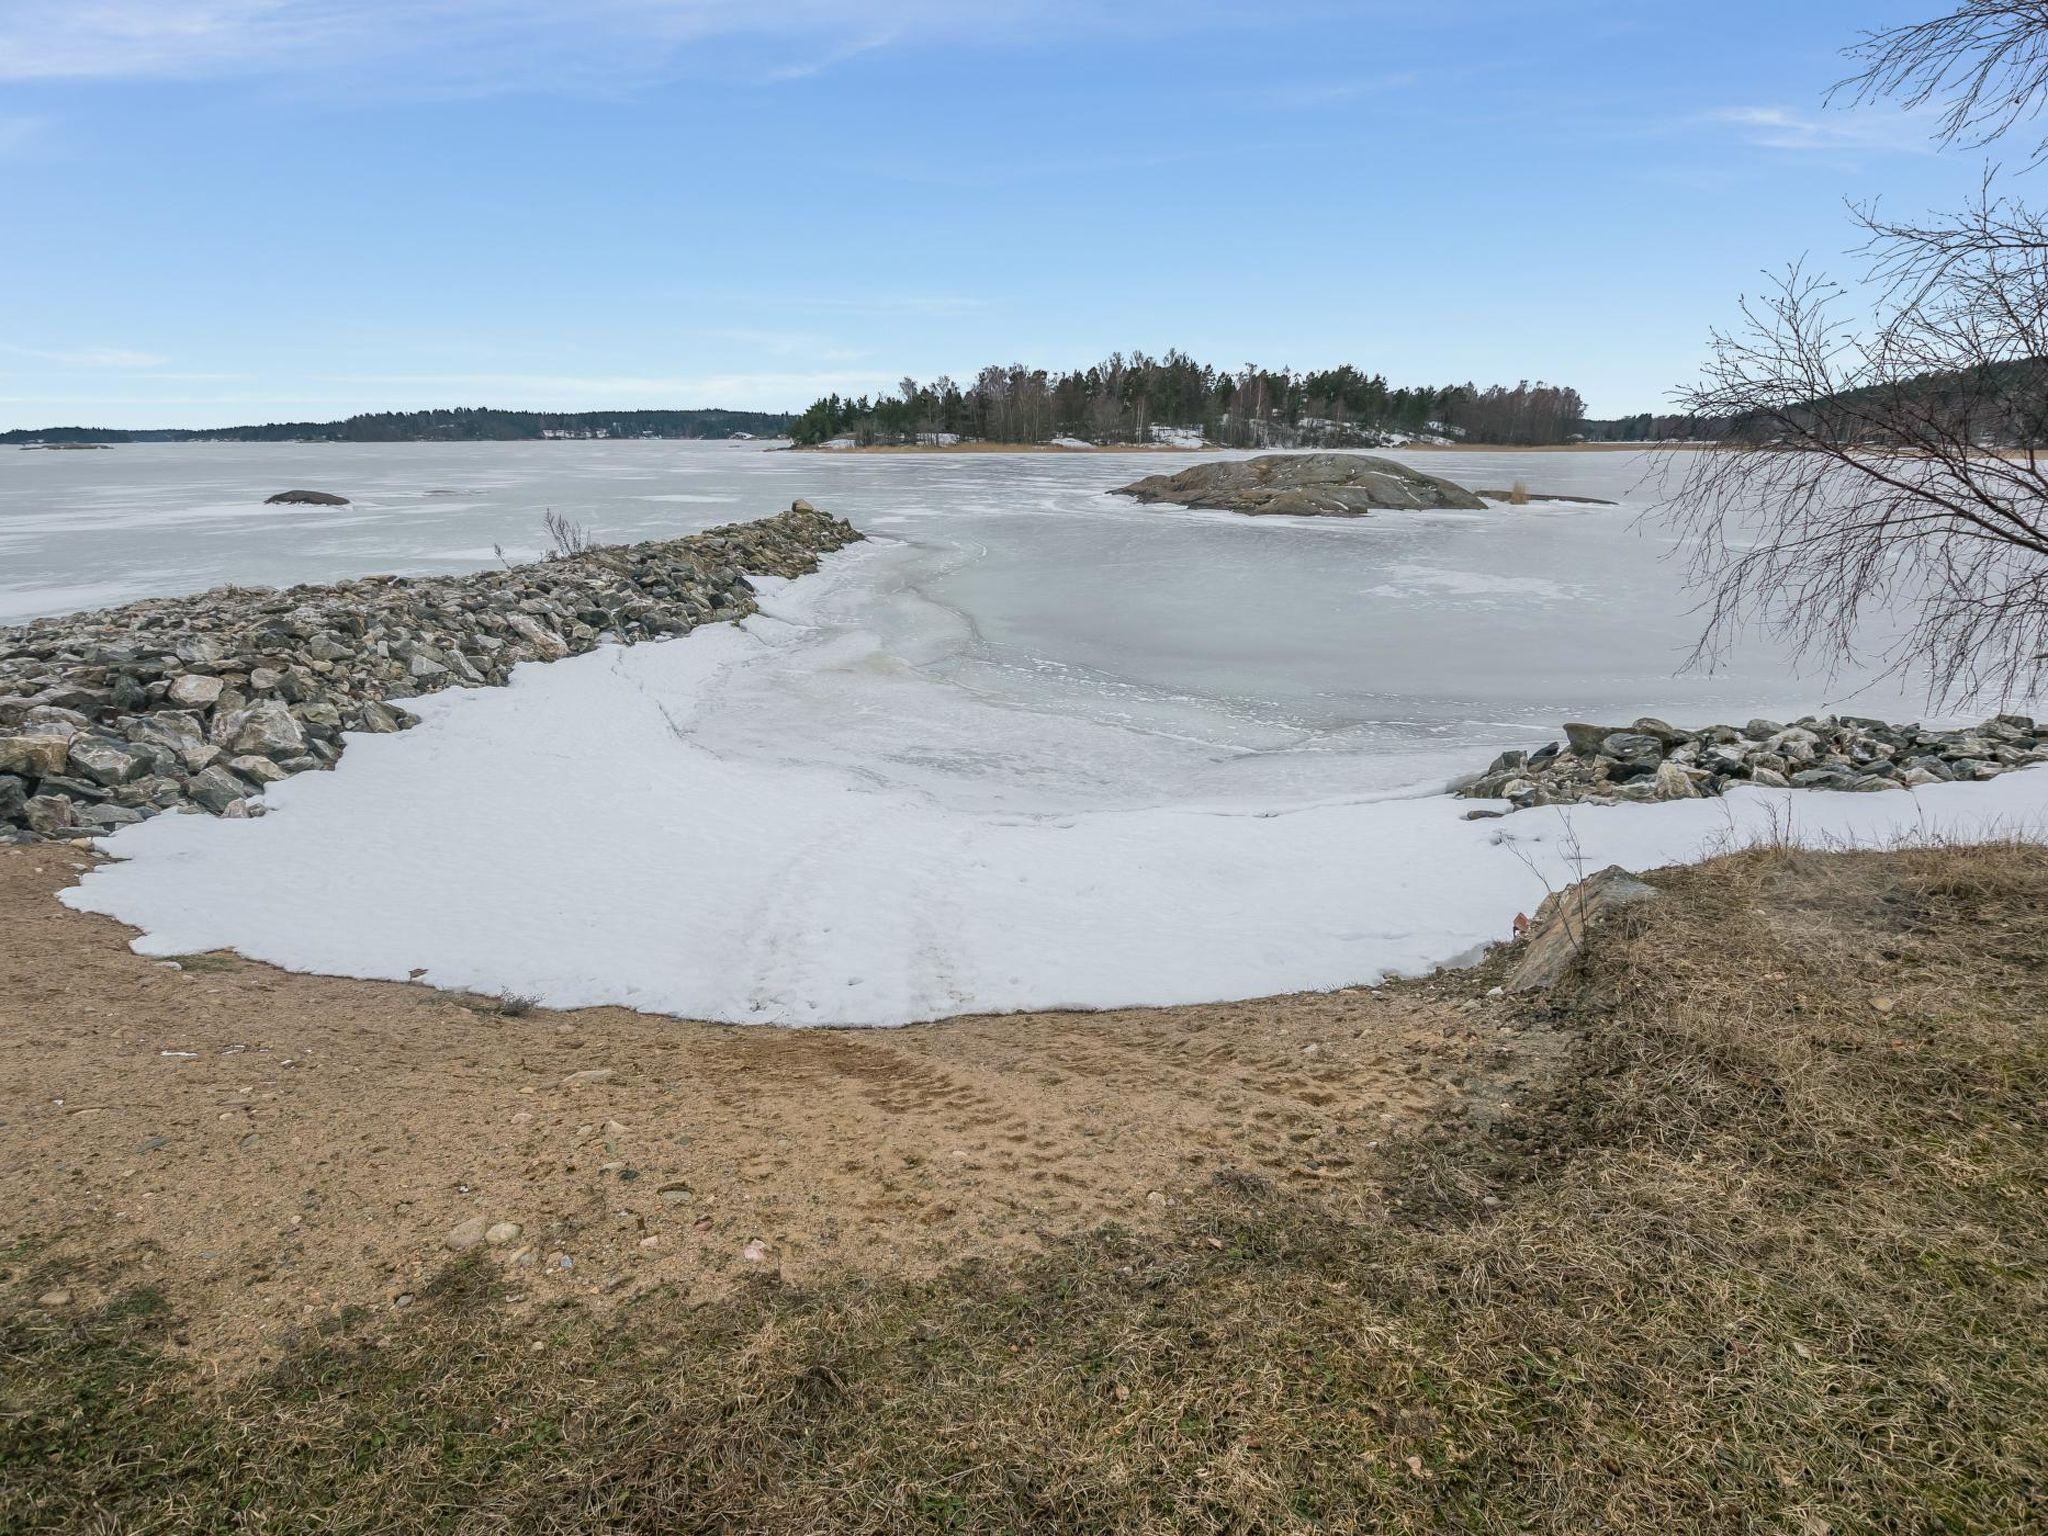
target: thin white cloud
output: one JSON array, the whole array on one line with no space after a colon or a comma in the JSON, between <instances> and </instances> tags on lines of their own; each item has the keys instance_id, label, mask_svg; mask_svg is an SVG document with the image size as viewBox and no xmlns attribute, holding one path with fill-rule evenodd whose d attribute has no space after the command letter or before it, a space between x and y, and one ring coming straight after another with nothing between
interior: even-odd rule
<instances>
[{"instance_id":1,"label":"thin white cloud","mask_svg":"<svg viewBox=\"0 0 2048 1536\"><path fill-rule=\"evenodd\" d=\"M613 88L660 74L695 45L718 40L755 40L769 47L761 78L799 79L893 42L997 41L1031 36L1035 25L1079 25L1088 19L1080 0L893 0L886 24L834 0L290 0L0 0L0 81L327 75L373 63L399 80L462 89L572 85Z\"/></svg>"},{"instance_id":2,"label":"thin white cloud","mask_svg":"<svg viewBox=\"0 0 2048 1536\"><path fill-rule=\"evenodd\" d=\"M166 365L171 359L154 353L119 348L95 347L60 349L43 349L0 343L0 352L70 368L101 369L154 369Z\"/></svg>"},{"instance_id":3,"label":"thin white cloud","mask_svg":"<svg viewBox=\"0 0 2048 1536\"><path fill-rule=\"evenodd\" d=\"M1753 147L1785 152L1837 154L1850 151L1881 151L1911 153L1932 153L1927 123L1922 119L1903 112L1879 110L1810 113L1778 106L1735 106L1704 114L1697 122L1732 134Z\"/></svg>"},{"instance_id":4,"label":"thin white cloud","mask_svg":"<svg viewBox=\"0 0 2048 1536\"><path fill-rule=\"evenodd\" d=\"M898 24L848 39L814 57L772 66L764 78L771 83L785 83L811 78L862 55L887 47L902 35L902 26Z\"/></svg>"}]
</instances>

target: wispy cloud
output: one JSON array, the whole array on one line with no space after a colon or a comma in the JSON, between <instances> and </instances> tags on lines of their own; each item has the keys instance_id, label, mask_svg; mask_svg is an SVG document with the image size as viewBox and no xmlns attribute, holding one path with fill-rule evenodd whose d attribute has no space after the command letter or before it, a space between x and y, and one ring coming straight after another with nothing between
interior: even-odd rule
<instances>
[{"instance_id":1,"label":"wispy cloud","mask_svg":"<svg viewBox=\"0 0 2048 1536\"><path fill-rule=\"evenodd\" d=\"M765 77L770 83L783 83L812 78L861 55L887 47L902 35L901 24L893 24L876 31L847 39L815 56L771 67Z\"/></svg>"},{"instance_id":2,"label":"wispy cloud","mask_svg":"<svg viewBox=\"0 0 2048 1536\"><path fill-rule=\"evenodd\" d=\"M1735 106L1712 111L1694 120L1695 124L1728 133L1752 147L1801 154L1877 151L1905 153L1932 153L1928 124L1922 118L1900 111L1842 111L1813 113L1777 106Z\"/></svg>"},{"instance_id":3,"label":"wispy cloud","mask_svg":"<svg viewBox=\"0 0 2048 1536\"><path fill-rule=\"evenodd\" d=\"M166 365L171 359L154 353L119 348L97 347L43 349L0 343L0 352L69 368L98 369L154 369Z\"/></svg>"},{"instance_id":4,"label":"wispy cloud","mask_svg":"<svg viewBox=\"0 0 2048 1536\"><path fill-rule=\"evenodd\" d=\"M998 41L1033 36L1034 24L1084 25L1089 9L1078 0L892 0L885 23L838 0L519 0L0 0L0 80L176 78L332 73L374 63L397 80L462 89L585 86L611 89L663 73L700 43L750 39L770 46L759 73L763 80L801 79L896 42Z\"/></svg>"}]
</instances>

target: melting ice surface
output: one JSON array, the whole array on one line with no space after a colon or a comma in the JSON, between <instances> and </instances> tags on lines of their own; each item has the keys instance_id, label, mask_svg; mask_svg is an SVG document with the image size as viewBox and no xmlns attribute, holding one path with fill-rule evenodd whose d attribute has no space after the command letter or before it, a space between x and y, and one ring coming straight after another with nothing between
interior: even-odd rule
<instances>
[{"instance_id":1,"label":"melting ice surface","mask_svg":"<svg viewBox=\"0 0 2048 1536\"><path fill-rule=\"evenodd\" d=\"M535 996L558 1006L607 1002L734 1022L892 1024L963 1011L1180 1002L1338 985L1423 970L1475 951L1583 864L1644 867L1692 857L1786 814L1804 831L1878 839L1927 826L2028 828L2048 822L2048 771L1885 796L1743 791L1719 802L1533 813L1472 824L1441 788L1506 745L1540 745L1564 718L1742 719L1828 708L1911 717L1914 701L1861 679L1802 678L1767 644L1745 648L1717 675L1680 674L1695 630L1639 455L1415 453L1416 465L1482 489L1513 483L1625 503L1283 521L1134 507L1102 492L1192 455L860 456L764 454L750 445L603 444L176 447L38 456L39 494L0 480L0 599L23 611L228 581L322 579L379 569L454 570L533 550L540 509L551 505L613 539L657 537L772 511L801 493L873 536L799 583L762 582L765 613L741 627L521 669L511 688L432 695L414 732L353 740L339 769L276 785L263 820L160 817L108 840L117 855L68 898L141 927L150 954L225 947L298 968ZM350 509L257 509L261 495L292 484L342 491Z\"/></svg>"}]
</instances>

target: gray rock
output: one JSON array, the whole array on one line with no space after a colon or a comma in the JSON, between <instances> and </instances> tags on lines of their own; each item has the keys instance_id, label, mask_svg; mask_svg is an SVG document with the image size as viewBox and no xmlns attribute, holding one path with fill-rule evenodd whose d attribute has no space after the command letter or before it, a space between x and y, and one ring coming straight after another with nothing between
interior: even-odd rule
<instances>
[{"instance_id":1,"label":"gray rock","mask_svg":"<svg viewBox=\"0 0 2048 1536\"><path fill-rule=\"evenodd\" d=\"M199 673L184 673L172 680L165 697L173 704L181 707L202 709L212 706L220 697L225 685L219 677Z\"/></svg>"},{"instance_id":2,"label":"gray rock","mask_svg":"<svg viewBox=\"0 0 2048 1536\"><path fill-rule=\"evenodd\" d=\"M277 756L295 755L305 750L306 738L303 729L288 707L278 701L260 701L227 717L222 743L232 753Z\"/></svg>"},{"instance_id":3,"label":"gray rock","mask_svg":"<svg viewBox=\"0 0 2048 1536\"><path fill-rule=\"evenodd\" d=\"M61 774L68 764L69 736L52 734L32 734L17 736L0 736L0 771L28 778L38 778Z\"/></svg>"},{"instance_id":4,"label":"gray rock","mask_svg":"<svg viewBox=\"0 0 2048 1536\"><path fill-rule=\"evenodd\" d=\"M1790 783L1793 787L1813 789L1844 790L1853 786L1854 776L1841 770L1822 767L1805 769L1791 775Z\"/></svg>"},{"instance_id":5,"label":"gray rock","mask_svg":"<svg viewBox=\"0 0 2048 1536\"><path fill-rule=\"evenodd\" d=\"M1630 731L1611 734L1600 743L1600 754L1616 761L1654 766L1663 756L1664 743L1652 735Z\"/></svg>"},{"instance_id":6,"label":"gray rock","mask_svg":"<svg viewBox=\"0 0 2048 1536\"><path fill-rule=\"evenodd\" d=\"M264 504L346 506L350 504L349 499L332 493L309 490L289 490L268 496Z\"/></svg>"},{"instance_id":7,"label":"gray rock","mask_svg":"<svg viewBox=\"0 0 2048 1536\"><path fill-rule=\"evenodd\" d=\"M1226 510L1252 515L1359 516L1374 510L1485 509L1486 503L1467 489L1386 459L1356 454L1265 455L1252 459L1204 463L1172 475L1149 476L1113 491L1148 504L1167 503L1196 508Z\"/></svg>"},{"instance_id":8,"label":"gray rock","mask_svg":"<svg viewBox=\"0 0 2048 1536\"><path fill-rule=\"evenodd\" d=\"M46 835L51 835L67 831L77 826L77 815L71 800L62 796L42 794L28 798L23 808L22 820L30 830Z\"/></svg>"},{"instance_id":9,"label":"gray rock","mask_svg":"<svg viewBox=\"0 0 2048 1536\"><path fill-rule=\"evenodd\" d=\"M541 624L537 619L523 613L508 616L507 625L533 646L540 659L547 660L558 659L568 654L568 646L557 633Z\"/></svg>"},{"instance_id":10,"label":"gray rock","mask_svg":"<svg viewBox=\"0 0 2048 1536\"><path fill-rule=\"evenodd\" d=\"M77 809L76 818L79 825L103 831L110 831L123 826L136 824L146 819L140 810L109 803L83 806Z\"/></svg>"},{"instance_id":11,"label":"gray rock","mask_svg":"<svg viewBox=\"0 0 2048 1536\"><path fill-rule=\"evenodd\" d=\"M356 714L356 729L381 735L404 728L398 712L372 700Z\"/></svg>"},{"instance_id":12,"label":"gray rock","mask_svg":"<svg viewBox=\"0 0 2048 1536\"><path fill-rule=\"evenodd\" d=\"M232 771L258 786L279 782L291 775L287 768L265 757L252 754L230 758L228 766Z\"/></svg>"},{"instance_id":13,"label":"gray rock","mask_svg":"<svg viewBox=\"0 0 2048 1536\"><path fill-rule=\"evenodd\" d=\"M10 774L0 774L0 823L22 820L29 795L27 781Z\"/></svg>"},{"instance_id":14,"label":"gray rock","mask_svg":"<svg viewBox=\"0 0 2048 1536\"><path fill-rule=\"evenodd\" d=\"M1590 758L1600 754L1602 743L1610 736L1620 733L1620 728L1576 722L1567 722L1563 725L1570 753L1583 758Z\"/></svg>"},{"instance_id":15,"label":"gray rock","mask_svg":"<svg viewBox=\"0 0 2048 1536\"><path fill-rule=\"evenodd\" d=\"M1518 992L1545 989L1556 983L1583 948L1596 925L1611 912L1657 898L1658 891L1618 866L1611 866L1561 892L1551 894L1538 909L1526 936L1523 951L1505 984L1509 990Z\"/></svg>"},{"instance_id":16,"label":"gray rock","mask_svg":"<svg viewBox=\"0 0 2048 1536\"><path fill-rule=\"evenodd\" d=\"M110 786L123 784L139 778L151 770L152 760L147 753L123 742L104 737L78 736L69 741L68 765L96 783Z\"/></svg>"},{"instance_id":17,"label":"gray rock","mask_svg":"<svg viewBox=\"0 0 2048 1536\"><path fill-rule=\"evenodd\" d=\"M250 792L250 786L225 768L215 765L207 768L192 777L187 786L189 795L194 802L217 814L225 814L230 806L239 802Z\"/></svg>"},{"instance_id":18,"label":"gray rock","mask_svg":"<svg viewBox=\"0 0 2048 1536\"><path fill-rule=\"evenodd\" d=\"M1654 776L1654 788L1658 799L1662 800L1702 798L1701 792L1685 769L1675 762L1667 761L1658 766Z\"/></svg>"}]
</instances>

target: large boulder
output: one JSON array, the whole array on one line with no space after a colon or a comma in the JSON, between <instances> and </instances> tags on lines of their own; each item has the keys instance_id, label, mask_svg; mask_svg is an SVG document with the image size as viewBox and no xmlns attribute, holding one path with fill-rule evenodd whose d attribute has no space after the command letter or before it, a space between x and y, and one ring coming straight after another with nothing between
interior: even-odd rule
<instances>
[{"instance_id":1,"label":"large boulder","mask_svg":"<svg viewBox=\"0 0 2048 1536\"><path fill-rule=\"evenodd\" d=\"M1358 516L1377 510L1485 509L1485 503L1463 487L1383 458L1359 454L1319 453L1271 455L1245 460L1204 463L1172 475L1152 475L1114 491L1145 503L1162 503L1259 515Z\"/></svg>"},{"instance_id":2,"label":"large boulder","mask_svg":"<svg viewBox=\"0 0 2048 1536\"><path fill-rule=\"evenodd\" d=\"M1656 898L1659 891L1618 866L1611 866L1545 898L1528 930L1525 946L1505 985L1512 992L1542 990L1558 982L1585 944L1590 929L1610 912Z\"/></svg>"},{"instance_id":3,"label":"large boulder","mask_svg":"<svg viewBox=\"0 0 2048 1536\"><path fill-rule=\"evenodd\" d=\"M348 498L331 493L312 490L296 489L280 492L266 498L266 504L334 506L345 506L350 504Z\"/></svg>"}]
</instances>

